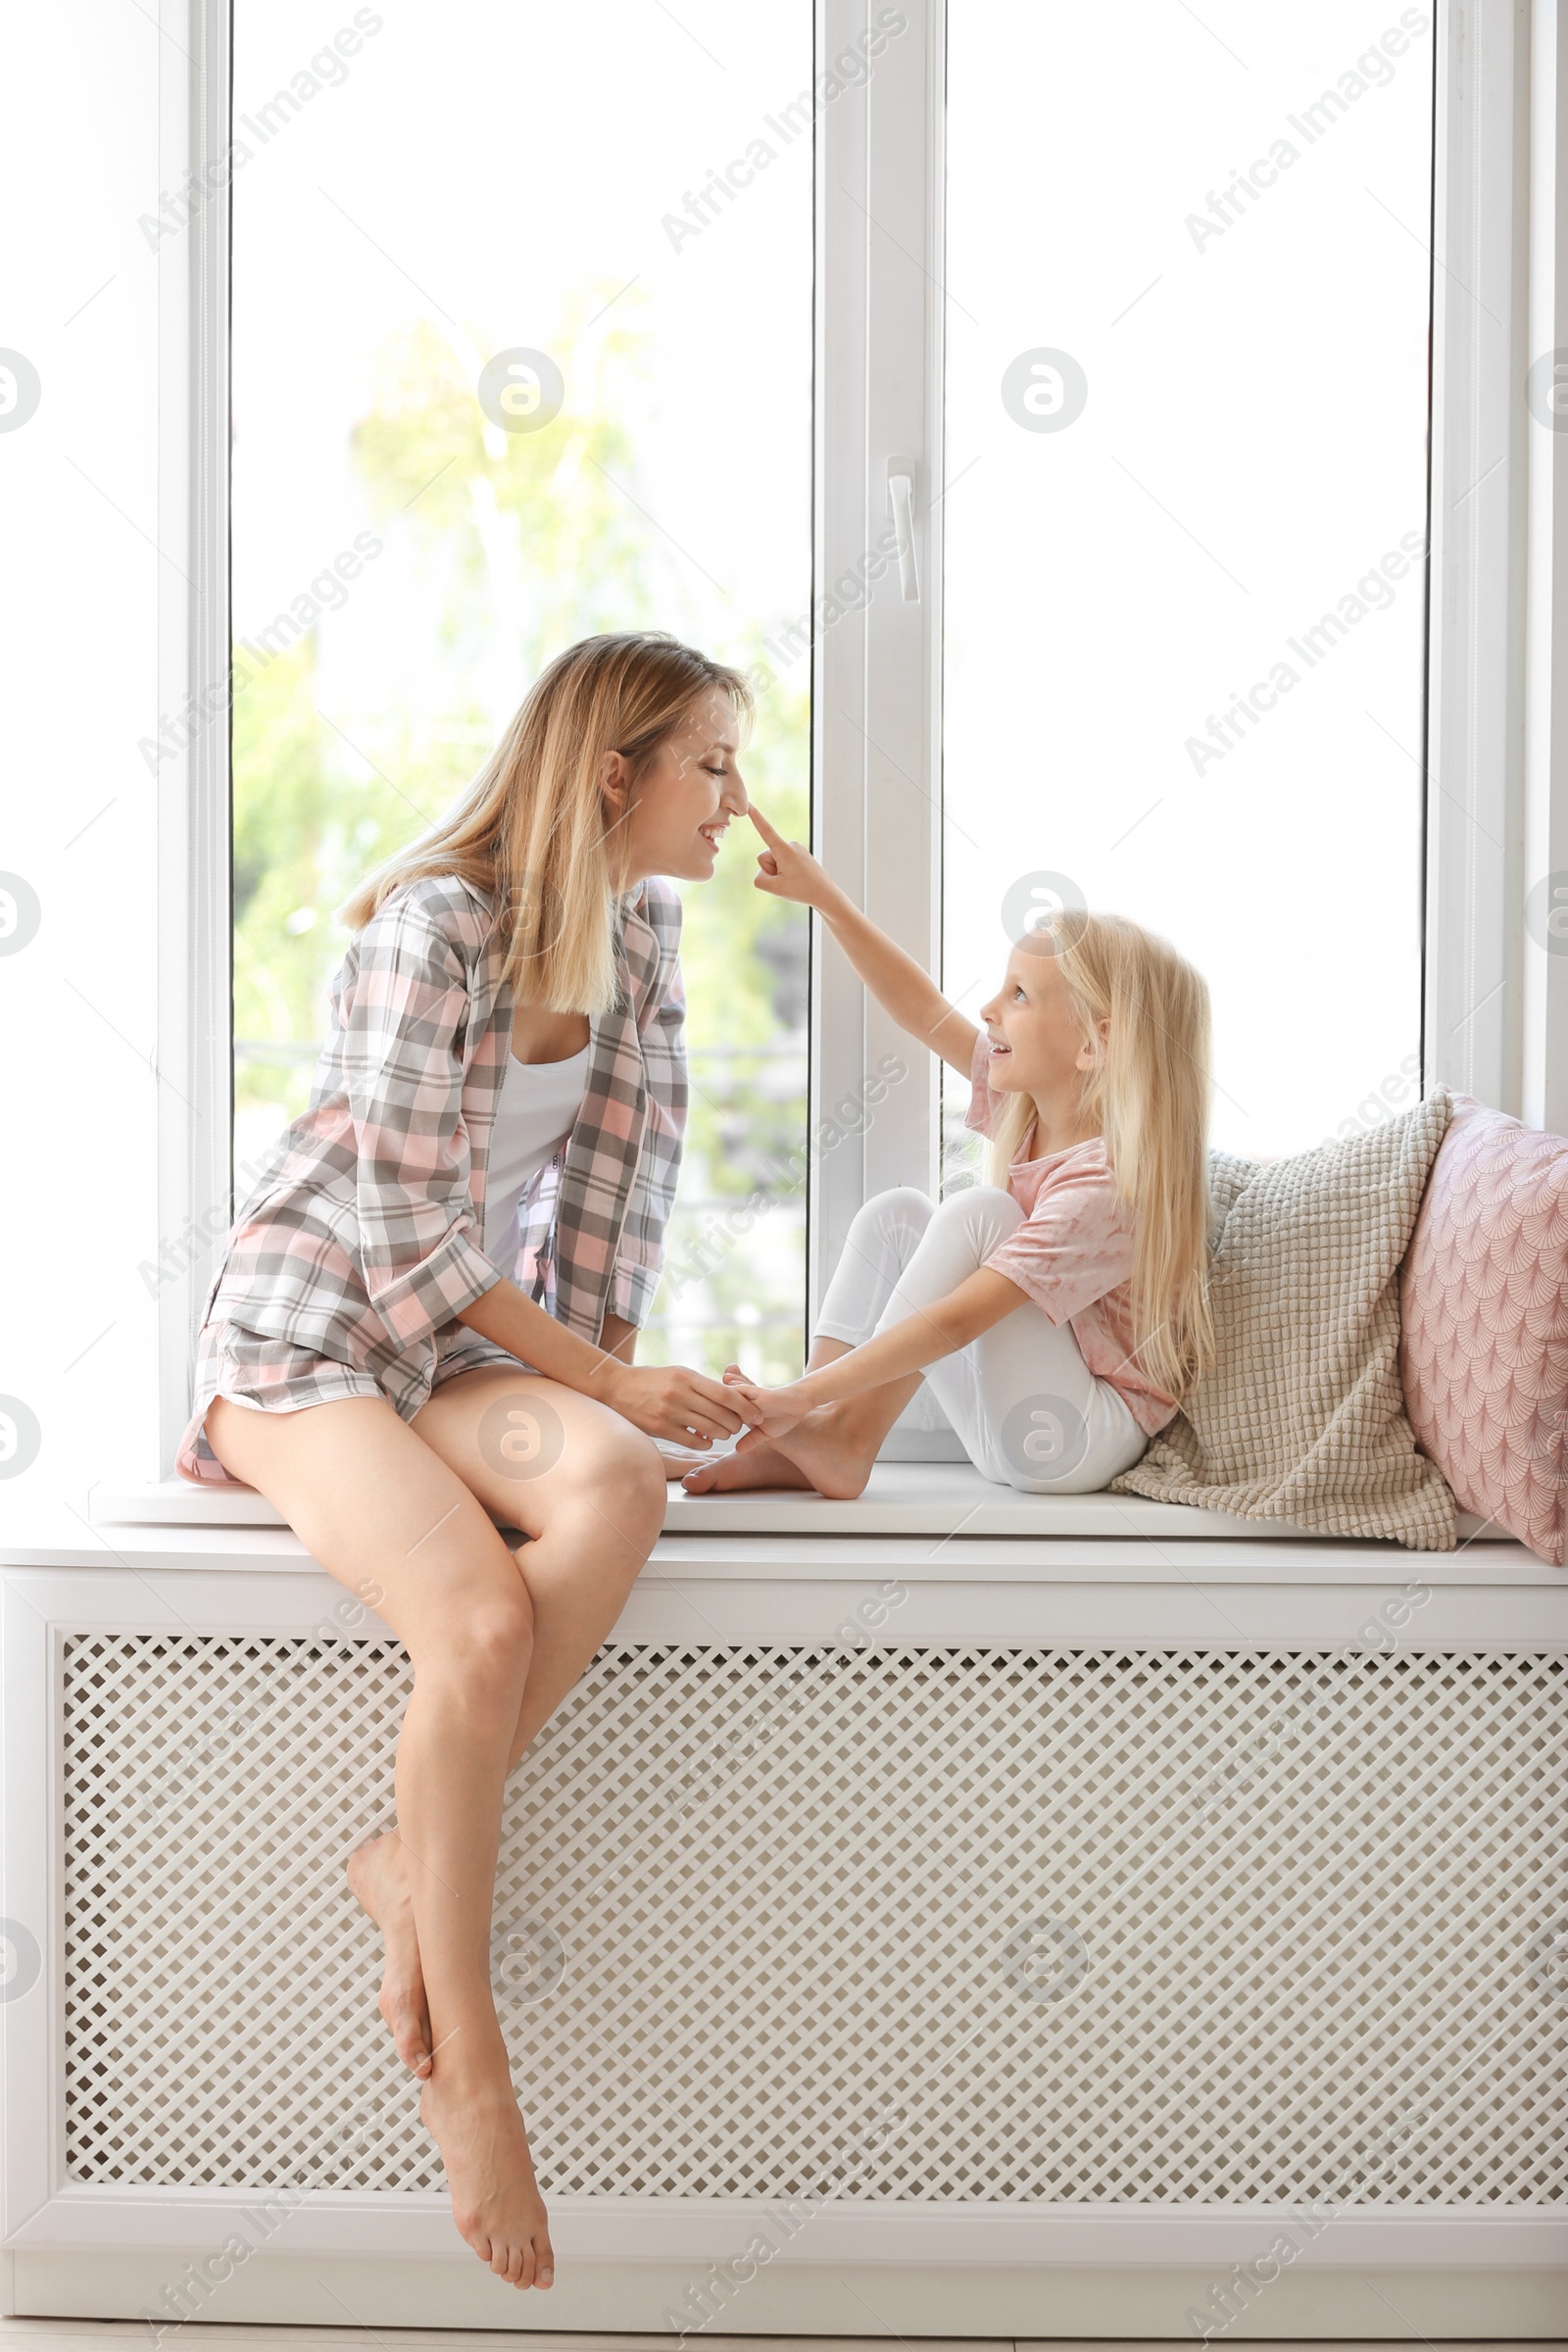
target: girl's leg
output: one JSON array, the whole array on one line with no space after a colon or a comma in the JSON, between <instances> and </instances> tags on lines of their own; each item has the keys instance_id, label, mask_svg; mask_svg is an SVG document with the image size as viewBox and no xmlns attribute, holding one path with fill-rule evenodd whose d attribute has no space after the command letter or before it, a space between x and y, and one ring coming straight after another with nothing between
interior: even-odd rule
<instances>
[{"instance_id":1,"label":"girl's leg","mask_svg":"<svg viewBox=\"0 0 1568 2352\"><path fill-rule=\"evenodd\" d=\"M812 1356L822 1341L834 1342L833 1354L862 1344L873 1336L925 1238L937 1209L929 1197L913 1188L899 1186L873 1198L854 1217L841 1257L829 1281L815 1328Z\"/></svg>"},{"instance_id":2,"label":"girl's leg","mask_svg":"<svg viewBox=\"0 0 1568 2352\"><path fill-rule=\"evenodd\" d=\"M935 1213L931 1199L913 1188L900 1187L876 1196L857 1213L825 1295L806 1367L815 1369L872 1336ZM800 1460L755 1434L734 1451L688 1473L683 1483L691 1494L777 1487L810 1489L815 1483ZM875 1393L880 1402L872 1409L862 1397L833 1411L850 1415L845 1431L855 1431L852 1451L863 1451L864 1437L889 1403L892 1407L871 1447L871 1458L898 1415L919 1387L920 1375Z\"/></svg>"},{"instance_id":3,"label":"girl's leg","mask_svg":"<svg viewBox=\"0 0 1568 2352\"><path fill-rule=\"evenodd\" d=\"M1090 1372L1068 1324L1054 1325L1039 1308L1025 1302L956 1356L928 1368L927 1378L961 1437L972 1463L989 1479L1027 1494L1083 1494L1098 1492L1141 1457L1149 1441L1116 1391Z\"/></svg>"},{"instance_id":4,"label":"girl's leg","mask_svg":"<svg viewBox=\"0 0 1568 2352\"><path fill-rule=\"evenodd\" d=\"M1022 1218L1012 1197L993 1187L972 1187L934 1206L921 1195L896 1194L881 1198L900 1204L896 1214L883 1220L874 1235L865 1235L860 1260L879 1275L891 1267L891 1279L839 1287L844 1260L830 1285L818 1330L831 1334L836 1354L925 1310L967 1279ZM925 1377L972 1459L977 1417L970 1350L963 1350L914 1374L810 1414L776 1445L823 1494L850 1499L863 1491L882 1442ZM860 1213L850 1231L853 1244L858 1224L882 1205L879 1200ZM868 1321L865 1309L877 1298L876 1318ZM924 1215L910 1213L909 1201L917 1201ZM838 1292L846 1311L833 1313Z\"/></svg>"},{"instance_id":5,"label":"girl's leg","mask_svg":"<svg viewBox=\"0 0 1568 2352\"><path fill-rule=\"evenodd\" d=\"M226 1469L274 1502L319 1563L382 1614L408 1648L416 1677L398 1749L397 1789L402 1853L428 1998L433 2056L421 2109L445 2158L459 2230L494 2271L518 2285L550 2282L551 2247L488 1980L491 1915L503 1788L538 1640L529 1589L477 1495L428 1443L377 1398L345 1400L286 1414L265 1414L219 1399L208 1414L208 1440ZM658 1533L663 1496L654 1449L622 1421L573 1394L537 1381L525 1384L560 1416L564 1440L556 1465L539 1477L523 1510L506 1514L547 1537L555 1520L583 1543L581 1489L593 1485L608 1496L612 1538L597 1548L627 1583ZM562 1682L562 1667L546 1658L544 1689Z\"/></svg>"},{"instance_id":6,"label":"girl's leg","mask_svg":"<svg viewBox=\"0 0 1568 2352\"><path fill-rule=\"evenodd\" d=\"M1055 1325L1037 1307L1025 1301L965 1348L931 1364L924 1375L976 1467L995 1482L1031 1494L1097 1492L1142 1454L1148 1440L1115 1391L1089 1371L1068 1324ZM970 1276L1022 1221L1022 1212L1011 1196L994 1187L976 1187L950 1198L933 1216L921 1246L903 1276L878 1325L884 1331L934 1302ZM874 1418L856 1436L880 1440Z\"/></svg>"},{"instance_id":7,"label":"girl's leg","mask_svg":"<svg viewBox=\"0 0 1568 2352\"><path fill-rule=\"evenodd\" d=\"M1089 1371L1068 1325L1054 1326L1041 1310L1026 1301L967 1348L931 1363L924 1374L973 1462L989 1479L1029 1493L1096 1492L1139 1457L1148 1442L1118 1395ZM931 1215L879 1318L877 1328L884 1331L928 1308L970 1277L1023 1219L1012 1197L993 1187L976 1187L951 1197ZM824 1494L853 1495L861 1492L881 1444L916 1383L893 1383L808 1416L779 1444Z\"/></svg>"}]
</instances>

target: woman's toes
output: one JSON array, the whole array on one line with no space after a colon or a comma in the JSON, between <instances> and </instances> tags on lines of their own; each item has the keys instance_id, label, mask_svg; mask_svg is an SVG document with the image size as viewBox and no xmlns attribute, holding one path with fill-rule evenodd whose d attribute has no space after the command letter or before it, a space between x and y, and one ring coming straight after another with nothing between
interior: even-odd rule
<instances>
[{"instance_id":1,"label":"woman's toes","mask_svg":"<svg viewBox=\"0 0 1568 2352\"><path fill-rule=\"evenodd\" d=\"M552 2251L547 2240L544 2245L536 2250L534 2283L541 2288L549 2288L553 2283L554 2272Z\"/></svg>"},{"instance_id":2,"label":"woman's toes","mask_svg":"<svg viewBox=\"0 0 1568 2352\"><path fill-rule=\"evenodd\" d=\"M534 2178L522 2119L510 2081L466 2089L454 2086L446 2073L428 2078L420 2096L420 2115L444 2155L455 2224L467 2244L495 2275L519 2287L536 2282L535 2245L542 2248L551 2271L544 2207Z\"/></svg>"}]
</instances>

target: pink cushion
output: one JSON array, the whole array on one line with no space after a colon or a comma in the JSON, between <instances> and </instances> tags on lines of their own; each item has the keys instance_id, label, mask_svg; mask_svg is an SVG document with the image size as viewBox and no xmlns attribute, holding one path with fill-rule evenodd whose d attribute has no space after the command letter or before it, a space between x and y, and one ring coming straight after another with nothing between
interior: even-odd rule
<instances>
[{"instance_id":1,"label":"pink cushion","mask_svg":"<svg viewBox=\"0 0 1568 2352\"><path fill-rule=\"evenodd\" d=\"M1419 1446L1440 1468L1462 1507L1490 1519L1551 1563L1564 1563L1568 1482L1568 1143L1455 1095L1454 1111L1434 1164L1400 1276L1402 1382L1406 1408Z\"/></svg>"}]
</instances>

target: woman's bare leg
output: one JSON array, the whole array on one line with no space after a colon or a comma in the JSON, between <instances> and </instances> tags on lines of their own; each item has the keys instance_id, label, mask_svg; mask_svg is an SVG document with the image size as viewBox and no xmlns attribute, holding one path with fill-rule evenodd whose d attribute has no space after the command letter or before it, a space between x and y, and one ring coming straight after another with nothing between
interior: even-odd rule
<instances>
[{"instance_id":1,"label":"woman's bare leg","mask_svg":"<svg viewBox=\"0 0 1568 2352\"><path fill-rule=\"evenodd\" d=\"M421 2108L446 2161L458 2229L495 2273L515 2284L548 2283L554 2272L549 2237L489 1984L491 1914L504 1783L537 1640L528 1588L481 1502L439 1453L378 1399L342 1400L288 1414L264 1414L218 1400L208 1413L208 1438L225 1468L271 1498L321 1565L374 1605L408 1647L416 1677L399 1745L397 1787L401 1842L428 2001L434 2052ZM576 1488L610 1457L617 1465L614 1554L620 1576L640 1526L651 1548L663 1494L652 1446L589 1400L535 1383L563 1413L568 1443L527 1508L544 1536L557 1498L571 1505Z\"/></svg>"},{"instance_id":2,"label":"woman's bare leg","mask_svg":"<svg viewBox=\"0 0 1568 2352\"><path fill-rule=\"evenodd\" d=\"M531 1540L514 1555L533 1604L534 1649L509 1757L509 1772L592 1660L618 1616L662 1525L665 1485L662 1460L653 1443L611 1409L550 1382L498 1367L463 1374L437 1389L413 1427L500 1521L520 1528ZM482 1435L495 1409L509 1402L553 1413L562 1441L559 1464L536 1477L526 1456L517 1471Z\"/></svg>"},{"instance_id":3,"label":"woman's bare leg","mask_svg":"<svg viewBox=\"0 0 1568 2352\"><path fill-rule=\"evenodd\" d=\"M500 1367L458 1376L438 1389L412 1425L496 1517L532 1538L514 1556L534 1607L534 1648L508 1756L509 1773L589 1663L617 1618L662 1519L663 1470L654 1446L617 1415L554 1384ZM382 1930L386 1960L379 2006L405 2063L422 2077L429 2069L430 2031L410 1884L397 1828L357 1850L348 1866L356 1896ZM550 1475L532 1476L527 1454L515 1470L483 1435L492 1408L511 1400L539 1422L541 1406L562 1441L561 1464Z\"/></svg>"}]
</instances>

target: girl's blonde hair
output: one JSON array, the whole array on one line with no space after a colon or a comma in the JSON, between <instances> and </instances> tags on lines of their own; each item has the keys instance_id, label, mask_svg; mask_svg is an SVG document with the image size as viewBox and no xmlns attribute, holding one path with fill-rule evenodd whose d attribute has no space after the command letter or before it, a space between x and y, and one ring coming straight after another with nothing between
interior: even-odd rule
<instances>
[{"instance_id":1,"label":"girl's blonde hair","mask_svg":"<svg viewBox=\"0 0 1568 2352\"><path fill-rule=\"evenodd\" d=\"M1206 1141L1210 1080L1210 1007L1206 982L1169 944L1125 917L1065 909L1043 926L1040 953L1054 951L1072 1010L1097 1057L1084 1078L1080 1113L1102 1134L1108 1164L1137 1220L1131 1300L1136 1362L1154 1386L1178 1399L1214 1355L1214 1334L1207 1284L1210 1220ZM1005 1100L993 1134L991 1179L1000 1187L1036 1119L1035 1103L1026 1093Z\"/></svg>"},{"instance_id":2,"label":"girl's blonde hair","mask_svg":"<svg viewBox=\"0 0 1568 2352\"><path fill-rule=\"evenodd\" d=\"M555 659L532 686L493 754L458 807L426 836L397 854L364 883L342 911L349 928L361 929L395 892L425 876L454 874L491 895L508 944L506 971L515 1002L561 1011L604 1012L616 997L614 900L624 886L624 821L609 821L599 774L606 754L618 751L632 766L631 790L706 690L722 690L743 722L751 716L754 697L744 675L659 631L586 638Z\"/></svg>"}]
</instances>

